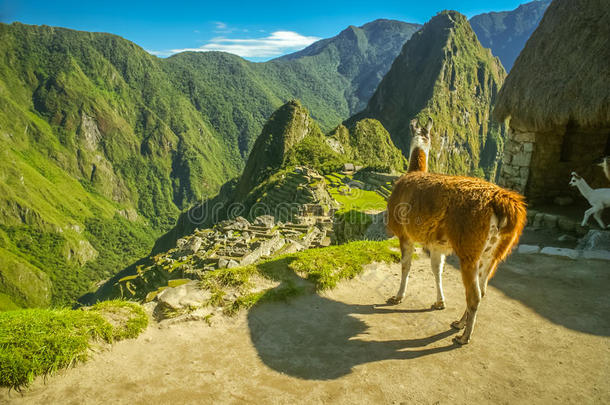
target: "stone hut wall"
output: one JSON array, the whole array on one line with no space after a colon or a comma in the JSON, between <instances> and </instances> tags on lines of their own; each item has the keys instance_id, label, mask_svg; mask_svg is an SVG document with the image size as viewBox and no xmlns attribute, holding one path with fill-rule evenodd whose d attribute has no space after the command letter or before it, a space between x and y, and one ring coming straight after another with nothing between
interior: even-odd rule
<instances>
[{"instance_id":1,"label":"stone hut wall","mask_svg":"<svg viewBox=\"0 0 610 405\"><path fill-rule=\"evenodd\" d=\"M530 203L542 203L551 202L555 197L569 195L575 197L576 201L583 200L578 191L568 185L571 171L577 171L593 188L610 186L600 167L594 164L595 160L607 153L609 143L610 129L584 129L576 127L568 127L559 133L555 132L538 133L518 131L512 128L508 132L499 180L500 185L513 189L525 194Z\"/></svg>"},{"instance_id":2,"label":"stone hut wall","mask_svg":"<svg viewBox=\"0 0 610 405\"><path fill-rule=\"evenodd\" d=\"M498 183L502 186L524 193L527 185L530 174L530 165L533 153L536 147L536 134L532 132L520 132L510 128L507 135L504 147L504 155L502 161Z\"/></svg>"}]
</instances>

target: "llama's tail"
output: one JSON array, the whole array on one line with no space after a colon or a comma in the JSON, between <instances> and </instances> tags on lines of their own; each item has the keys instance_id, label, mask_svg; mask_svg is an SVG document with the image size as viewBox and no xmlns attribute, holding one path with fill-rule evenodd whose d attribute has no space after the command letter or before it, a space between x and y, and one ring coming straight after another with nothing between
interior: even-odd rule
<instances>
[{"instance_id":1,"label":"llama's tail","mask_svg":"<svg viewBox=\"0 0 610 405\"><path fill-rule=\"evenodd\" d=\"M504 260L509 254L518 241L525 226L527 218L526 204L522 195L512 191L501 189L496 194L492 200L493 209L499 221L499 231L501 239L496 251L496 259L500 261Z\"/></svg>"}]
</instances>

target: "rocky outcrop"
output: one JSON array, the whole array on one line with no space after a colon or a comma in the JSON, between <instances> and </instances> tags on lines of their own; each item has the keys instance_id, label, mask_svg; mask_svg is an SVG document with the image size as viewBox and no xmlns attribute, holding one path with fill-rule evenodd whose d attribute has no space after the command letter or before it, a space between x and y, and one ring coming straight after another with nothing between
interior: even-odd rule
<instances>
[{"instance_id":1,"label":"rocky outcrop","mask_svg":"<svg viewBox=\"0 0 610 405\"><path fill-rule=\"evenodd\" d=\"M235 199L241 201L254 187L262 182L281 167L285 162L288 151L307 136L321 133L317 125L311 118L308 111L298 101L294 100L287 103L277 110L273 114L267 122L255 143L248 159L244 170L235 191Z\"/></svg>"},{"instance_id":2,"label":"rocky outcrop","mask_svg":"<svg viewBox=\"0 0 610 405\"><path fill-rule=\"evenodd\" d=\"M212 228L195 231L192 235L179 239L176 248L170 250L165 253L154 256L150 265L137 267L136 274L123 277L115 284L113 295L118 297L150 301L159 299L159 293L165 290L173 280L202 280L207 272L219 269L250 265L262 259L285 253L292 253L306 249L330 245L333 236L332 221L321 206L317 208L307 205L300 211L296 222L276 222L272 216L266 215L257 218L251 223L243 217L222 221Z\"/></svg>"}]
</instances>

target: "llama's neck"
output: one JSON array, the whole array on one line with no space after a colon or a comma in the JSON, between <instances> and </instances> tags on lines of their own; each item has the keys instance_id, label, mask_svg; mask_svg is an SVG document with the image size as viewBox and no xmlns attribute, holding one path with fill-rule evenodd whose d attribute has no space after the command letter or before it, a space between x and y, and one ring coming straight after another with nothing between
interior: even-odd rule
<instances>
[{"instance_id":1,"label":"llama's neck","mask_svg":"<svg viewBox=\"0 0 610 405\"><path fill-rule=\"evenodd\" d=\"M582 194L588 201L590 197L593 190L586 182L585 180L581 178L576 184L577 187L581 194Z\"/></svg>"},{"instance_id":2,"label":"llama's neck","mask_svg":"<svg viewBox=\"0 0 610 405\"><path fill-rule=\"evenodd\" d=\"M610 165L607 160L603 166L603 169L604 173L608 180L610 180Z\"/></svg>"},{"instance_id":3,"label":"llama's neck","mask_svg":"<svg viewBox=\"0 0 610 405\"><path fill-rule=\"evenodd\" d=\"M415 147L411 152L409 162L408 172L418 172L416 171L427 172L427 156L424 150L419 147Z\"/></svg>"}]
</instances>

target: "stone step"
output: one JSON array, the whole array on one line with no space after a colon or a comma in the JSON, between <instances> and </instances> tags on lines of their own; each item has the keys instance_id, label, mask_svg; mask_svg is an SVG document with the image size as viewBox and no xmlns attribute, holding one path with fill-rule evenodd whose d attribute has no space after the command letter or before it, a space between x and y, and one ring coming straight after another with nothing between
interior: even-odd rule
<instances>
[{"instance_id":1,"label":"stone step","mask_svg":"<svg viewBox=\"0 0 610 405\"><path fill-rule=\"evenodd\" d=\"M265 226L261 225L251 225L248 229L248 231L255 232L266 232L271 229Z\"/></svg>"},{"instance_id":2,"label":"stone step","mask_svg":"<svg viewBox=\"0 0 610 405\"><path fill-rule=\"evenodd\" d=\"M304 231L309 229L311 227L307 225L296 224L290 223L288 224L284 224L283 228L286 229L291 229L304 230Z\"/></svg>"}]
</instances>

